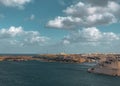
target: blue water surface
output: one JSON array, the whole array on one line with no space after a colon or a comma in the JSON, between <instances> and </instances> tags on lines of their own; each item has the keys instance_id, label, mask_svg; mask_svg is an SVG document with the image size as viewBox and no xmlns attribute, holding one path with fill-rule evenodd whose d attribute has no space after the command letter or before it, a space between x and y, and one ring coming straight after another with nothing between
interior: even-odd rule
<instances>
[{"instance_id":1,"label":"blue water surface","mask_svg":"<svg viewBox=\"0 0 120 86\"><path fill-rule=\"evenodd\" d=\"M2 61L4 62L0 62L0 86L120 86L120 77L115 77L111 76L103 75L89 73L88 74L87 69L92 66L91 65L86 63L82 64L75 64L61 63L53 62L55 63L46 62L32 61L20 62L16 62Z\"/></svg>"}]
</instances>

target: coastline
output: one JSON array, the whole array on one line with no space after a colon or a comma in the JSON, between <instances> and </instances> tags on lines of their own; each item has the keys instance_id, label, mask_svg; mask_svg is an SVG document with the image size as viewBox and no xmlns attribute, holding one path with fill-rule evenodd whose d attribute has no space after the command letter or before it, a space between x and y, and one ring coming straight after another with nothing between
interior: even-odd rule
<instances>
[{"instance_id":1,"label":"coastline","mask_svg":"<svg viewBox=\"0 0 120 86\"><path fill-rule=\"evenodd\" d=\"M34 60L38 61L51 62L55 62L70 63L79 63L90 62L105 61L107 57L113 57L114 58L116 56L120 56L120 54L44 54L38 55L40 54L32 55L24 55L20 54L22 55L0 55L0 61L27 61Z\"/></svg>"}]
</instances>

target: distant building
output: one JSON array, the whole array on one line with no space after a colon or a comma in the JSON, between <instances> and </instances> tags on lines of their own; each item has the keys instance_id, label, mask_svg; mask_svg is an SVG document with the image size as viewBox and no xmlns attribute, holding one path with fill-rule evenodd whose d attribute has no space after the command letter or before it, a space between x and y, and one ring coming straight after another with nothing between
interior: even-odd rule
<instances>
[{"instance_id":1,"label":"distant building","mask_svg":"<svg viewBox=\"0 0 120 86\"><path fill-rule=\"evenodd\" d=\"M62 52L58 55L68 55L66 53Z\"/></svg>"}]
</instances>

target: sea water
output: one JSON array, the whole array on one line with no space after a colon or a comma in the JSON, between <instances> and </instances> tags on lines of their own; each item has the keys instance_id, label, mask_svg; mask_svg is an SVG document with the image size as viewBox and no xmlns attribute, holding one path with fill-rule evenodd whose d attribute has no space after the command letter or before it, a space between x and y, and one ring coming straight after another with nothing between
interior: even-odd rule
<instances>
[{"instance_id":1,"label":"sea water","mask_svg":"<svg viewBox=\"0 0 120 86\"><path fill-rule=\"evenodd\" d=\"M86 63L82 64L72 64L55 62L53 63L48 62L30 61L17 62L3 61L4 62L0 62L0 86L120 86L120 77L116 77L104 75L95 74L91 73L89 73L88 74L87 69L92 66L91 65Z\"/></svg>"}]
</instances>

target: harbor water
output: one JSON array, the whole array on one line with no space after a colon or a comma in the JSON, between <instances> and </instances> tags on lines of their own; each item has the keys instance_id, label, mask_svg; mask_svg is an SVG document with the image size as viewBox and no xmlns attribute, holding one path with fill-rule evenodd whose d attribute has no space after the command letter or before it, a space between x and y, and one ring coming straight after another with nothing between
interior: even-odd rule
<instances>
[{"instance_id":1,"label":"harbor water","mask_svg":"<svg viewBox=\"0 0 120 86\"><path fill-rule=\"evenodd\" d=\"M90 73L87 72L87 69L93 65L91 64L86 63L82 64L76 64L52 62L51 63L49 62L29 61L18 62L2 61L4 62L0 62L0 86L120 86L120 77L116 77L104 75L102 75Z\"/></svg>"}]
</instances>

